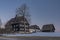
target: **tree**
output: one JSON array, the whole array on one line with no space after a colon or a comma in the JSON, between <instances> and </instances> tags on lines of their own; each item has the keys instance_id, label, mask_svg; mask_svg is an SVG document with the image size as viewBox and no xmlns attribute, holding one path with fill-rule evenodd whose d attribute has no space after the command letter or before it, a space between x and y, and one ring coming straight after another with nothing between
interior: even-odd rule
<instances>
[{"instance_id":1,"label":"tree","mask_svg":"<svg viewBox=\"0 0 60 40\"><path fill-rule=\"evenodd\" d=\"M25 17L30 25L31 22L30 17L30 15L28 11L29 8L28 8L26 4L23 4L21 7L17 8L16 13L16 17L23 16L24 17L23 21L24 19L24 28L25 26ZM25 28L24 29L25 31Z\"/></svg>"},{"instance_id":2,"label":"tree","mask_svg":"<svg viewBox=\"0 0 60 40\"><path fill-rule=\"evenodd\" d=\"M1 19L0 18L0 28L2 25Z\"/></svg>"}]
</instances>

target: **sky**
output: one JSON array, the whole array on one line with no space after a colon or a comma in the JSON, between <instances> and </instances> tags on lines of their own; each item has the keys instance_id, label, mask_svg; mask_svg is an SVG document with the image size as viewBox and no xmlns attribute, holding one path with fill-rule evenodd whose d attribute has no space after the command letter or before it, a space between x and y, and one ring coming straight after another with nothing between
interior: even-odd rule
<instances>
[{"instance_id":1,"label":"sky","mask_svg":"<svg viewBox=\"0 0 60 40\"><path fill-rule=\"evenodd\" d=\"M21 5L25 3L29 8L29 12L31 15L31 25L35 25L35 24L39 26L41 29L43 25L46 24L54 24L55 28L56 28L56 32L60 32L60 0L0 0L0 18L3 24L4 24L13 17L15 16L16 12L16 8L20 7Z\"/></svg>"}]
</instances>

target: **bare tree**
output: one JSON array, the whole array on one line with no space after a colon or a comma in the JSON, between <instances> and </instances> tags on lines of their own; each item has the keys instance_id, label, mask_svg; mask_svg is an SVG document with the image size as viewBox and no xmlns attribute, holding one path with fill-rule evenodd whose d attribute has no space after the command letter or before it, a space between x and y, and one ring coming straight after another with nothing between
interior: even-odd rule
<instances>
[{"instance_id":1,"label":"bare tree","mask_svg":"<svg viewBox=\"0 0 60 40\"><path fill-rule=\"evenodd\" d=\"M2 25L1 19L0 18L0 28Z\"/></svg>"},{"instance_id":2,"label":"bare tree","mask_svg":"<svg viewBox=\"0 0 60 40\"><path fill-rule=\"evenodd\" d=\"M23 22L24 20L24 28L25 26L25 17L30 25L31 21L30 18L31 20L30 15L28 9L29 9L26 4L23 4L21 7L17 8L16 13L17 13L16 16L18 17L19 16L23 16L24 17ZM24 29L25 31L25 28Z\"/></svg>"}]
</instances>

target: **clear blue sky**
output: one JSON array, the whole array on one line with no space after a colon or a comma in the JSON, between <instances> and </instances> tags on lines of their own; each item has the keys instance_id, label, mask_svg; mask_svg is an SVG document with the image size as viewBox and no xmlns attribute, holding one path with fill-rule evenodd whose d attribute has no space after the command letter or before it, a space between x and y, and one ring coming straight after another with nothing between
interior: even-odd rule
<instances>
[{"instance_id":1,"label":"clear blue sky","mask_svg":"<svg viewBox=\"0 0 60 40\"><path fill-rule=\"evenodd\" d=\"M40 26L41 29L42 25L46 24L50 24L50 23L54 24L55 28L56 28L56 32L60 32L60 0L0 0L0 17L3 23L4 23L10 19L15 16L16 12L15 13L16 9L16 8L20 7L22 4L26 3L29 8L30 8L29 12L31 15L31 24L36 24Z\"/></svg>"}]
</instances>

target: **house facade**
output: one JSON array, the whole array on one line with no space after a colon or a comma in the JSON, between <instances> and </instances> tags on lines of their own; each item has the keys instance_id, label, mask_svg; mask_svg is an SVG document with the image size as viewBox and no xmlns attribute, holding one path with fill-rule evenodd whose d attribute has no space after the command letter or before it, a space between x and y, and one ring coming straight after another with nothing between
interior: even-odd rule
<instances>
[{"instance_id":1,"label":"house facade","mask_svg":"<svg viewBox=\"0 0 60 40\"><path fill-rule=\"evenodd\" d=\"M31 25L29 28L29 31L32 32L40 32L40 30L39 26L35 25Z\"/></svg>"},{"instance_id":2,"label":"house facade","mask_svg":"<svg viewBox=\"0 0 60 40\"><path fill-rule=\"evenodd\" d=\"M16 33L14 32L19 33L28 33L29 31L29 24L27 20L27 19L22 16L18 16L20 17L16 17L9 20L5 26L6 31L9 33Z\"/></svg>"}]
</instances>

